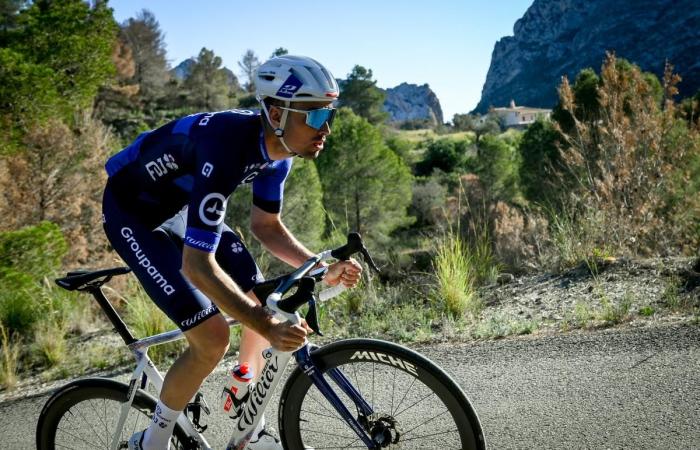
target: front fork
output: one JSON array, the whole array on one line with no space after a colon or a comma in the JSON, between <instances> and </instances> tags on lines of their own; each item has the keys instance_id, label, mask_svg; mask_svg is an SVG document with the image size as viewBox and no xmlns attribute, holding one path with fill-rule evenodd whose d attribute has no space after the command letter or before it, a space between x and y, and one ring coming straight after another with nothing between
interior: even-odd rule
<instances>
[{"instance_id":1,"label":"front fork","mask_svg":"<svg viewBox=\"0 0 700 450\"><path fill-rule=\"evenodd\" d=\"M371 439L357 420L340 399L314 363L310 351L310 345L306 345L301 349L295 352L294 355L301 370L311 379L313 383L332 405L358 437L370 449L377 448L376 444ZM353 402L357 408L360 414L366 417L370 417L373 413L372 407L367 403L359 392L338 368L334 368L327 371L327 374L335 383Z\"/></svg>"}]
</instances>

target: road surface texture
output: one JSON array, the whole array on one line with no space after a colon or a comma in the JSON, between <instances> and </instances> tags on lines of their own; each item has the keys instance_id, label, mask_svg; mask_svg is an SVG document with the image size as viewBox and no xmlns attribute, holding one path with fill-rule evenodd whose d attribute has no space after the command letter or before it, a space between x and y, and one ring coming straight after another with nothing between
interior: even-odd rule
<instances>
[{"instance_id":1,"label":"road surface texture","mask_svg":"<svg viewBox=\"0 0 700 450\"><path fill-rule=\"evenodd\" d=\"M652 325L635 328L624 328L546 336L532 336L463 344L437 344L416 348L451 374L464 389L479 415L490 449L700 449L700 328L696 325ZM20 399L0 403L0 449L33 449L37 417L50 392L42 392ZM226 427L231 420L218 413L217 398L222 372L218 370L202 387L213 411L208 421L210 428L205 435L216 448L223 448L228 439ZM274 407L267 416L269 422L276 426L276 399Z\"/></svg>"}]
</instances>

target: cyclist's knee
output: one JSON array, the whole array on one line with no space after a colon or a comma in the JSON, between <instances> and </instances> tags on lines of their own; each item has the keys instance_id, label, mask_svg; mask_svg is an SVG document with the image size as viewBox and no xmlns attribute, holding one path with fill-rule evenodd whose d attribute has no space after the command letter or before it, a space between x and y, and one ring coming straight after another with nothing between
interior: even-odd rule
<instances>
[{"instance_id":1,"label":"cyclist's knee","mask_svg":"<svg viewBox=\"0 0 700 450\"><path fill-rule=\"evenodd\" d=\"M190 347L191 352L200 362L208 367L214 368L224 356L229 347L229 327L224 317L220 314L216 314L195 327L187 331L186 334Z\"/></svg>"}]
</instances>

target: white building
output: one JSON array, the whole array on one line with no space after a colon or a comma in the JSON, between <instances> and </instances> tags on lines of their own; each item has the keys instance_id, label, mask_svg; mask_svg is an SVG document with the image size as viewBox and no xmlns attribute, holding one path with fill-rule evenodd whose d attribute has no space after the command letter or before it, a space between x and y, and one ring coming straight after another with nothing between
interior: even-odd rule
<instances>
[{"instance_id":1,"label":"white building","mask_svg":"<svg viewBox=\"0 0 700 450\"><path fill-rule=\"evenodd\" d=\"M538 117L549 118L551 114L552 110L548 109L535 108L523 106L516 106L514 100L511 100L509 107L492 108L489 112L489 115L498 117L502 122L505 127L524 127L535 122Z\"/></svg>"}]
</instances>

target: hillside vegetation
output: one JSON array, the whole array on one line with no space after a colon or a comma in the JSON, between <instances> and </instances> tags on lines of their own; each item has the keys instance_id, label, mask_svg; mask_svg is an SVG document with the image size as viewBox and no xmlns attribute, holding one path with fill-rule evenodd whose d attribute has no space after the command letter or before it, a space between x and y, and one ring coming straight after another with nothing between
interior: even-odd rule
<instances>
[{"instance_id":1,"label":"hillside vegetation","mask_svg":"<svg viewBox=\"0 0 700 450\"><path fill-rule=\"evenodd\" d=\"M480 338L536 331L541 323L533 319L502 329L512 319L497 315L498 303L489 298L487 288L516 277L594 267L613 258L691 257L697 254L700 224L700 94L682 103L676 102L678 78L669 64L662 80L611 53L597 70L585 69L571 82L564 78L559 88L560 100L551 121L539 121L524 131L502 130L492 122L476 129L464 116L434 130L396 130L384 124L383 96L369 70L357 65L342 83L340 110L323 154L316 162L297 161L287 183L283 221L313 250L341 244L349 231L360 231L383 270L381 277L367 276L362 286L321 309L320 325L335 336L370 335L402 340L429 340L437 337ZM222 59L203 47L184 79L171 78L158 21L147 10L119 25L105 3L37 2L3 16L0 37L0 212L4 218L0 226L0 385L10 387L28 373L39 371L48 379L120 364L130 357L112 345L84 339L106 325L88 297L59 290L51 280L70 269L121 265L101 230L101 192L106 179L103 162L143 131L196 111L255 107L251 74L260 62L252 50L244 55L239 65L248 76L241 84L222 68ZM112 282L107 294L138 337L173 328L131 278ZM241 187L231 197L226 220L239 230L266 275L272 276L286 269L264 252L247 230L251 191ZM697 296L676 305L691 315L698 314ZM156 360L171 358L181 347L160 348ZM580 308L575 302L558 305L575 316ZM622 315L645 315L645 304ZM669 297L684 285L670 280ZM584 326L581 321L569 320L567 328ZM71 351L79 340L81 351Z\"/></svg>"}]
</instances>

